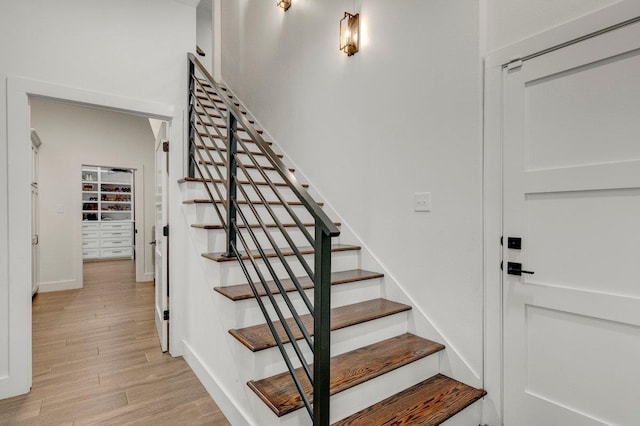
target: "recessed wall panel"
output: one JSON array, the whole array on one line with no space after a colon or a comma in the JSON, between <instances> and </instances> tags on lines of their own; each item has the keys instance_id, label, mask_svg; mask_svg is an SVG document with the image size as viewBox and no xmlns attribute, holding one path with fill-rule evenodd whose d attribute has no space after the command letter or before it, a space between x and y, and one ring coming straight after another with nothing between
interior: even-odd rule
<instances>
[{"instance_id":1,"label":"recessed wall panel","mask_svg":"<svg viewBox=\"0 0 640 426\"><path fill-rule=\"evenodd\" d=\"M527 238L523 241L526 269L532 269L536 274L526 279L541 284L640 298L640 189L612 190L561 192L541 194L530 194L526 196Z\"/></svg>"},{"instance_id":2,"label":"recessed wall panel","mask_svg":"<svg viewBox=\"0 0 640 426\"><path fill-rule=\"evenodd\" d=\"M527 83L525 89L525 106L526 170L548 169L640 159L640 76L629 69L640 69L640 50L583 66Z\"/></svg>"},{"instance_id":3,"label":"recessed wall panel","mask_svg":"<svg viewBox=\"0 0 640 426\"><path fill-rule=\"evenodd\" d=\"M640 405L638 399L640 392L640 327L528 305L526 309L527 378L526 391L531 394L613 425L637 425L640 418ZM615 398L611 398L611 392L615 392Z\"/></svg>"}]
</instances>

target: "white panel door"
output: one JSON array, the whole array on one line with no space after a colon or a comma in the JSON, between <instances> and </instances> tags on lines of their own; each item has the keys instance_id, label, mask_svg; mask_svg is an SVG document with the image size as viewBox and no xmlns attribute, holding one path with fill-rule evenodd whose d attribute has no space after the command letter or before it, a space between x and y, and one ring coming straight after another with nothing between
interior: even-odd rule
<instances>
[{"instance_id":1,"label":"white panel door","mask_svg":"<svg viewBox=\"0 0 640 426\"><path fill-rule=\"evenodd\" d=\"M525 61L514 69L505 68L503 74L504 254L504 374L505 426L548 425L640 425L640 23L636 23ZM512 275L508 271L508 263L521 264L521 269L535 274ZM508 248L508 237L521 237L521 249Z\"/></svg>"},{"instance_id":2,"label":"white panel door","mask_svg":"<svg viewBox=\"0 0 640 426\"><path fill-rule=\"evenodd\" d=\"M32 289L32 296L38 292L39 286L40 255L39 244L39 196L37 183L31 184L31 203L32 225L32 281L31 285Z\"/></svg>"},{"instance_id":3,"label":"white panel door","mask_svg":"<svg viewBox=\"0 0 640 426\"><path fill-rule=\"evenodd\" d=\"M166 133L165 124L163 123L162 128L158 136L156 144L155 179L155 247L154 251L155 271L155 296L156 294L155 319L156 325L161 346L163 352L168 351L168 339L169 325L164 316L165 311L169 310L168 256L168 237L163 236L163 227L168 225L167 191L168 183L168 154L163 151L163 140Z\"/></svg>"}]
</instances>

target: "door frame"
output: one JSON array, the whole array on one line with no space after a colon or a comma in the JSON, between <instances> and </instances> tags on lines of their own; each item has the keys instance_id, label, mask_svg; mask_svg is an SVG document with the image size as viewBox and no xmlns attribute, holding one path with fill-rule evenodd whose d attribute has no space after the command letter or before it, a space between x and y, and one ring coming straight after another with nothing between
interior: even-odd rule
<instances>
[{"instance_id":1,"label":"door frame","mask_svg":"<svg viewBox=\"0 0 640 426\"><path fill-rule=\"evenodd\" d=\"M483 279L484 293L484 388L489 392L483 403L483 423L502 425L504 409L503 386L503 296L502 273L500 266L502 259L502 246L501 246L503 206L502 201L502 146L502 112L502 69L511 61L532 56L536 56L595 35L640 16L640 4L635 0L624 0L489 54L485 58L484 100L483 167L483 191L484 275Z\"/></svg>"},{"instance_id":2,"label":"door frame","mask_svg":"<svg viewBox=\"0 0 640 426\"><path fill-rule=\"evenodd\" d=\"M7 351L8 355L7 374L0 378L0 398L23 394L29 392L32 382L32 354L31 279L31 217L30 182L31 178L30 151L30 98L41 98L64 101L79 105L99 108L160 119L169 122L176 135L183 135L183 111L171 105L137 99L18 77L7 77L7 154L8 172L7 199L12 201L8 204L7 270L8 274L8 336L3 336L4 330L0 330L0 337L6 338L8 345Z\"/></svg>"}]
</instances>

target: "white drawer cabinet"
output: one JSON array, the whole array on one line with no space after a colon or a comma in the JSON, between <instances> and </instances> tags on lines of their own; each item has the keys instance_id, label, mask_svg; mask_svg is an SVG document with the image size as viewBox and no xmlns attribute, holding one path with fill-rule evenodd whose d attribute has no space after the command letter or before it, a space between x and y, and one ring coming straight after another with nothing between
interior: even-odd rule
<instances>
[{"instance_id":1,"label":"white drawer cabinet","mask_svg":"<svg viewBox=\"0 0 640 426\"><path fill-rule=\"evenodd\" d=\"M83 242L84 240L93 239L98 239L100 236L100 231L96 230L84 230L83 228L82 238L83 236Z\"/></svg>"},{"instance_id":2,"label":"white drawer cabinet","mask_svg":"<svg viewBox=\"0 0 640 426\"><path fill-rule=\"evenodd\" d=\"M83 255L83 259L96 259L100 257L100 250L98 249L89 249L83 248L82 253Z\"/></svg>"},{"instance_id":3,"label":"white drawer cabinet","mask_svg":"<svg viewBox=\"0 0 640 426\"><path fill-rule=\"evenodd\" d=\"M97 239L83 239L82 245L83 249L94 248L100 248L100 241Z\"/></svg>"},{"instance_id":4,"label":"white drawer cabinet","mask_svg":"<svg viewBox=\"0 0 640 426\"><path fill-rule=\"evenodd\" d=\"M129 222L101 222L100 225L102 231L117 230L132 230L133 228L133 223Z\"/></svg>"},{"instance_id":5,"label":"white drawer cabinet","mask_svg":"<svg viewBox=\"0 0 640 426\"><path fill-rule=\"evenodd\" d=\"M93 222L91 223L83 223L82 230L83 239L82 246L83 259L129 258L133 256L134 241L133 234L133 222Z\"/></svg>"},{"instance_id":6,"label":"white drawer cabinet","mask_svg":"<svg viewBox=\"0 0 640 426\"><path fill-rule=\"evenodd\" d=\"M131 257L133 253L132 247L124 247L120 248L101 248L101 258L112 258Z\"/></svg>"},{"instance_id":7,"label":"white drawer cabinet","mask_svg":"<svg viewBox=\"0 0 640 426\"><path fill-rule=\"evenodd\" d=\"M104 237L101 241L101 248L123 247L130 247L131 245L131 239L104 239Z\"/></svg>"},{"instance_id":8,"label":"white drawer cabinet","mask_svg":"<svg viewBox=\"0 0 640 426\"><path fill-rule=\"evenodd\" d=\"M104 230L100 232L100 237L104 239L108 238L110 239L114 238L119 239L125 239L130 238L132 234L132 230L120 230L116 231L112 230L108 230L106 231Z\"/></svg>"}]
</instances>

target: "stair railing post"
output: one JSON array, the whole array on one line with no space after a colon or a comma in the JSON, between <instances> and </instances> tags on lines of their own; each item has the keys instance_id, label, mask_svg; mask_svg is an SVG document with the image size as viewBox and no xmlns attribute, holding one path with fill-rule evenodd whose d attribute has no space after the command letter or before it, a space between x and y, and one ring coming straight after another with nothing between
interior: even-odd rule
<instances>
[{"instance_id":1,"label":"stair railing post","mask_svg":"<svg viewBox=\"0 0 640 426\"><path fill-rule=\"evenodd\" d=\"M314 264L314 350L313 377L313 426L329 426L330 371L330 342L331 270L331 236L325 231L316 218L315 231Z\"/></svg>"},{"instance_id":2,"label":"stair railing post","mask_svg":"<svg viewBox=\"0 0 640 426\"><path fill-rule=\"evenodd\" d=\"M195 70L195 65L189 56L188 59L188 88L189 92L188 105L188 136L189 134L188 143L188 177L195 177L195 163L194 165L195 158L195 139L194 141L195 136L192 124L194 120L193 113L194 115L194 100L195 80L194 76Z\"/></svg>"},{"instance_id":3,"label":"stair railing post","mask_svg":"<svg viewBox=\"0 0 640 426\"><path fill-rule=\"evenodd\" d=\"M229 110L227 120L227 201L227 222L225 226L227 231L226 252L226 257L234 257L234 252L233 248L236 243L236 230L234 225L237 217L236 206L234 202L237 198L237 163L236 159L237 147L237 141L235 136L237 127L237 119Z\"/></svg>"}]
</instances>

